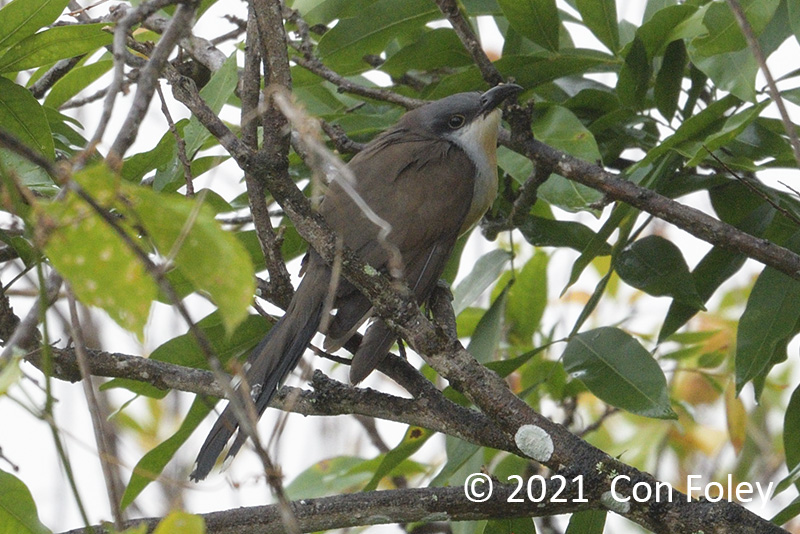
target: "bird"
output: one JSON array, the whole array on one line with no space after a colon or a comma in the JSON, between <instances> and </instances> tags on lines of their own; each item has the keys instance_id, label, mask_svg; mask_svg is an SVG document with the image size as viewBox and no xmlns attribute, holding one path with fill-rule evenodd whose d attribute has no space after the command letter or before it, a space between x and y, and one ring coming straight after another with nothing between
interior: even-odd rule
<instances>
[{"instance_id":1,"label":"bird","mask_svg":"<svg viewBox=\"0 0 800 534\"><path fill-rule=\"evenodd\" d=\"M330 182L318 210L340 241L378 271L389 272L392 262L399 263L400 278L407 284L419 304L424 303L433 291L460 236L472 229L492 205L498 188L496 148L501 116L499 105L523 90L519 85L509 83L496 86L484 92L461 92L423 105L404 114L396 124L377 136L346 164L354 179L352 186L360 198L389 228L388 235L380 236L381 229L337 179ZM284 379L295 367L322 323L326 323L324 349L334 351L342 347L372 315L372 303L343 277L332 284L332 269L319 254L310 247L301 267L303 278L284 314L247 358L244 377L259 418ZM220 415L200 449L190 478L197 482L207 477L230 439L236 434L225 461L232 459L247 440L230 403ZM398 338L384 321L377 317L370 323L351 361L350 380L354 385L361 381L384 359ZM323 321L324 314L336 312Z\"/></svg>"}]
</instances>

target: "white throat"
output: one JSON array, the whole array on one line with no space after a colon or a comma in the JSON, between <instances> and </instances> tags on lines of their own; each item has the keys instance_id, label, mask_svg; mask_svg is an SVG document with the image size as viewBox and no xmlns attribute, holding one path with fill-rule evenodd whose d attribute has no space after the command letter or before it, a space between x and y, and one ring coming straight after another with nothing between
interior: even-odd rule
<instances>
[{"instance_id":1,"label":"white throat","mask_svg":"<svg viewBox=\"0 0 800 534\"><path fill-rule=\"evenodd\" d=\"M464 224L460 230L461 234L465 233L475 225L491 206L497 194L498 184L496 147L501 114L499 110L495 110L485 116L477 118L449 138L465 151L475 165L476 173L474 184L472 201Z\"/></svg>"}]
</instances>

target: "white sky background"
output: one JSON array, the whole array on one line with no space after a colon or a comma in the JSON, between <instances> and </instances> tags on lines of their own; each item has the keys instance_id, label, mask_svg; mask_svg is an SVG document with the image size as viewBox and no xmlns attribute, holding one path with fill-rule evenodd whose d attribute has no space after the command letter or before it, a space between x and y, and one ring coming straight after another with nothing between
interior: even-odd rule
<instances>
[{"instance_id":1,"label":"white sky background","mask_svg":"<svg viewBox=\"0 0 800 534\"><path fill-rule=\"evenodd\" d=\"M18 475L31 489L43 522L55 532L83 526L74 501L58 463L49 429L7 398L0 398L0 407L5 429L0 435L1 452L20 467ZM268 409L259 426L262 436L269 437L279 418L288 417L285 430L274 451L288 482L316 461L335 456L357 454L368 458L378 454L352 416L305 418ZM111 519L82 387L53 381L57 400L56 420L62 430L75 470L78 485L92 522ZM252 477L262 469L254 454L244 449L223 476L214 471L204 483L191 485L181 472L172 480L176 486L187 486L185 507L191 512L205 512L259 504L273 501L262 479ZM623 310L601 305L598 315L608 324L624 319L626 328L648 332L662 320L670 300L644 296ZM145 354L185 328L169 307L156 304L148 327ZM241 171L230 161L195 181L195 188L211 187L229 200L241 192ZM244 19L245 3L224 1L211 8L195 29L199 36L211 38L234 27L221 17L233 9ZM129 154L151 149L167 128L158 103L154 102L139 136ZM103 322L103 349L135 354L143 351L135 338L96 312ZM552 301L566 284L570 266L578 253L555 251L549 272ZM794 69L800 49L793 39L770 58L769 64L776 78ZM137 501L144 516L164 515L168 499L152 484ZM684 232L662 223L673 239L698 243L691 248L681 247L692 267L709 248ZM571 325L583 305L561 305L544 314L546 323ZM184 465L190 465L214 418L210 416L179 453ZM142 447L124 439L120 452L125 474L155 442ZM640 0L618 0L619 16L639 25L645 2ZM106 149L120 128L131 98L118 99L115 114L106 136ZM500 36L490 19L479 26L487 49L501 50ZM378 420L378 427L390 447L397 443L406 426ZM437 436L418 453L424 460L444 460L443 440ZM580 46L603 49L601 44L585 29L571 24L569 30ZM364 384L393 394L405 394L392 382L375 372ZM494 247L475 232L468 248L475 258ZM189 306L197 320L213 309L206 302L196 297ZM742 274L729 284L742 285L762 267L751 260ZM773 171L769 178L797 184L797 172ZM591 292L597 279L587 272L575 288ZM181 415L188 408L192 396L172 394ZM169 107L174 120L190 116L183 106L173 101ZM98 118L77 113L89 133L94 131ZM111 392L112 403L121 404L133 396L123 391ZM143 413L144 399L138 399L126 410L135 416ZM30 302L20 298L14 302L16 314L24 315ZM308 356L305 361L328 372L330 363ZM708 205L700 194L687 200L708 211ZM595 228L600 225L592 216L582 214L578 220ZM177 429L181 419L176 417L173 428L162 428L161 440ZM238 111L226 110L223 118L238 123ZM346 382L346 369L333 369L332 376ZM41 401L42 396L28 383L23 389ZM40 374L27 365L24 370L39 382ZM109 9L105 3L90 13L94 16ZM709 415L718 418L720 428L725 428L721 412ZM767 517L772 514L755 506L753 511ZM797 343L791 345L790 355L797 356ZM473 262L464 261L462 271L468 271ZM789 105L796 123L798 108ZM381 531L396 532L396 527L382 527ZM288 383L304 384L295 376ZM757 87L764 87L763 77L759 77ZM617 516L610 525L623 523ZM523 243L522 238L516 235L514 243ZM165 96L171 93L163 83ZM19 388L13 395L22 398Z\"/></svg>"}]
</instances>

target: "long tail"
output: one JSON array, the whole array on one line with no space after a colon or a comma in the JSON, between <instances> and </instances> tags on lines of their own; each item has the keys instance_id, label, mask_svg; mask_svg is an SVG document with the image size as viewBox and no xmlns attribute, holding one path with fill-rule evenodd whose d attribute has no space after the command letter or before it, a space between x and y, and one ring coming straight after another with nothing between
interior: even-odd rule
<instances>
[{"instance_id":1,"label":"long tail","mask_svg":"<svg viewBox=\"0 0 800 534\"><path fill-rule=\"evenodd\" d=\"M249 367L246 372L247 383L251 388L251 395L260 418L281 383L297 364L318 328L330 282L330 269L321 261L316 261L312 254L311 263L286 312L254 350L248 358ZM234 456L248 438L244 432L237 432L239 425L237 417L229 404L221 414L207 437L198 454L194 471L190 475L191 479L197 481L204 479L215 465L217 459L232 436L237 433L235 441L227 453L226 459Z\"/></svg>"}]
</instances>

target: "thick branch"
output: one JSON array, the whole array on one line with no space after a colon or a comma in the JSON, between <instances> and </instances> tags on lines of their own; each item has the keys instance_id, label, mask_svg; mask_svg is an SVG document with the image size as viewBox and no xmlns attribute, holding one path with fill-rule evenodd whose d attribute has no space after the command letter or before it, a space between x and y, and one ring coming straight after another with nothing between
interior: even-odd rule
<instances>
[{"instance_id":1,"label":"thick branch","mask_svg":"<svg viewBox=\"0 0 800 534\"><path fill-rule=\"evenodd\" d=\"M272 400L270 407L309 416L325 416L357 414L418 426L458 437L472 443L520 454L511 437L503 433L482 413L462 407L448 400L402 358L391 356L381 366L381 370L407 384L418 379L427 383L427 388L409 388L417 390L416 398L412 399L398 397L369 389L350 386L331 379L319 371L315 372L312 382L313 391L284 386ZM89 371L94 376L126 379L148 384L160 389L183 391L214 397L224 397L225 392L214 379L212 372L130 355L93 350L87 350ZM75 350L53 348L53 377L75 383L82 378ZM40 351L27 355L28 360L39 368L42 364ZM404 375L413 374L415 379Z\"/></svg>"},{"instance_id":2,"label":"thick branch","mask_svg":"<svg viewBox=\"0 0 800 534\"><path fill-rule=\"evenodd\" d=\"M281 240L273 229L266 200L267 194L263 182L249 172L245 172L245 179L250 209L256 232L269 275L268 295L261 295L285 308L291 300L294 290L291 284L291 280L281 253ZM251 9L251 15L248 19L247 28L247 46L245 50L245 64L240 83L242 128L242 140L253 151L258 150L258 110L261 82L260 78L261 46L257 25Z\"/></svg>"},{"instance_id":3,"label":"thick branch","mask_svg":"<svg viewBox=\"0 0 800 534\"><path fill-rule=\"evenodd\" d=\"M313 499L305 499L291 502L290 506L302 532L310 532L366 525L438 521L458 521L523 517L538 517L570 513L593 508L590 502L576 502L577 494L561 494L566 502L533 502L525 498L522 503L508 502L516 485L493 484L492 498L484 502L472 502L465 497L464 487L430 488L418 488L365 492ZM285 533L279 505L268 505L201 514L205 520L207 534L261 534L265 532ZM152 532L158 522L158 517L128 521L124 526L128 528L144 522L148 525L148 532ZM547 481L547 495L552 496L560 486L560 481ZM62 534L83 534L85 529L77 529ZM103 532L102 527L95 527L97 532Z\"/></svg>"}]
</instances>

